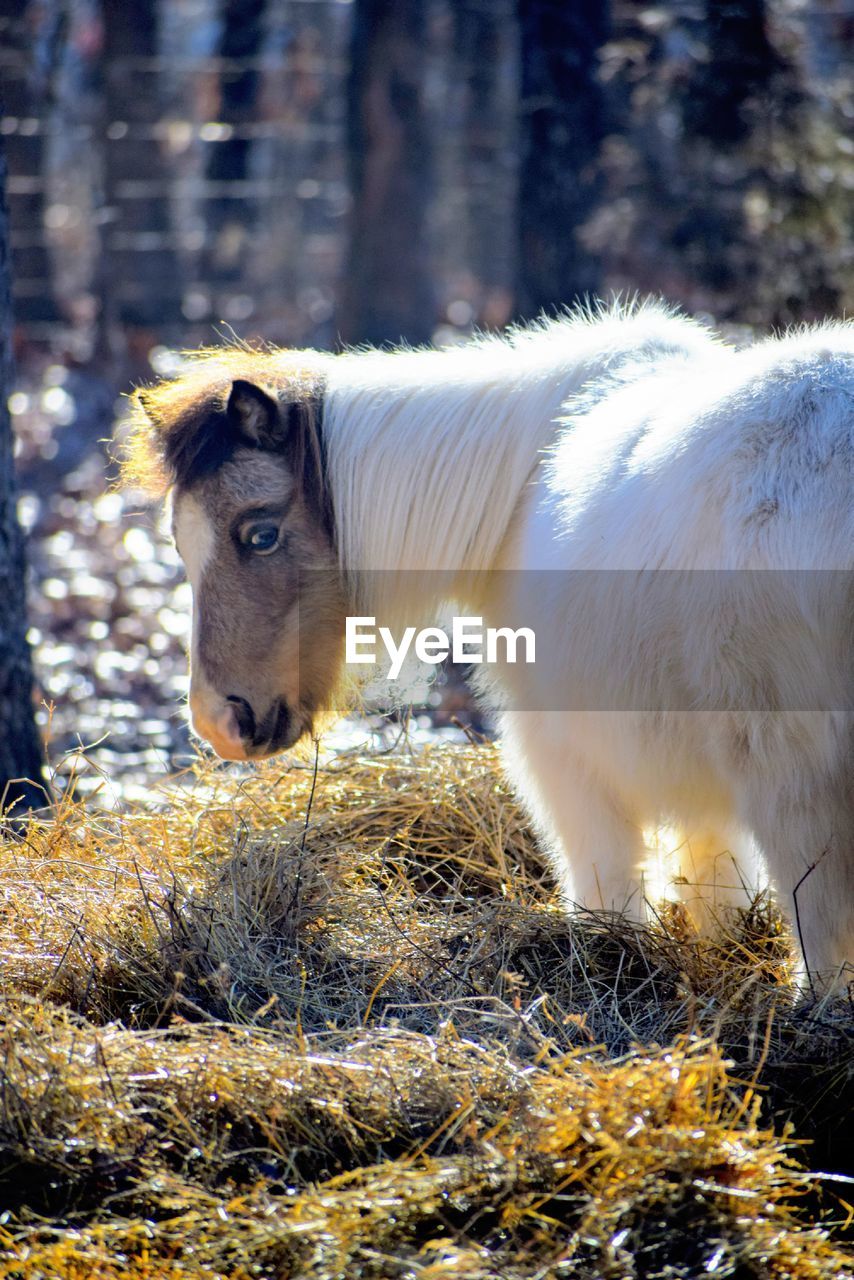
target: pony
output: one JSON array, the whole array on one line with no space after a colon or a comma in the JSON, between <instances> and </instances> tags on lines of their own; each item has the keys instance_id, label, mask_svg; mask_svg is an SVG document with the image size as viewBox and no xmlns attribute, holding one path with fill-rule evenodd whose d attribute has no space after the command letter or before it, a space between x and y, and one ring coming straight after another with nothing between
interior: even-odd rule
<instances>
[{"instance_id":1,"label":"pony","mask_svg":"<svg viewBox=\"0 0 854 1280\"><path fill-rule=\"evenodd\" d=\"M450 601L492 624L521 620L539 636L535 666L495 663L480 682L496 715L507 771L554 866L567 905L645 916L650 830L666 824L680 831L678 893L702 926L750 891L757 873L768 878L797 929L802 982L840 990L854 955L854 589L854 325L833 321L737 349L659 302L591 309L441 350L356 350L337 354L231 346L192 353L179 377L136 393L124 474L130 483L171 499L174 536L193 590L190 708L193 727L223 758L244 760L286 749L312 730L340 687L346 617L370 616L392 628L430 623Z\"/></svg>"}]
</instances>

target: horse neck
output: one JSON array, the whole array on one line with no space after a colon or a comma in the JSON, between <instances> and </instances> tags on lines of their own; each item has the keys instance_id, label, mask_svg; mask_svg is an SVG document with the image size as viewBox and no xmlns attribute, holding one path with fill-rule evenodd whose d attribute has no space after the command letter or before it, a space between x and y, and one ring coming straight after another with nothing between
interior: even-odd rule
<instances>
[{"instance_id":1,"label":"horse neck","mask_svg":"<svg viewBox=\"0 0 854 1280\"><path fill-rule=\"evenodd\" d=\"M512 519L551 436L565 390L566 370L557 375L553 361L524 359L505 343L496 340L477 346L438 352L369 352L337 357L328 387L324 423L330 485L334 502L341 562L357 607L393 625L425 618L441 600L457 594L451 583L462 575L479 574L496 567Z\"/></svg>"},{"instance_id":2,"label":"horse neck","mask_svg":"<svg viewBox=\"0 0 854 1280\"><path fill-rule=\"evenodd\" d=\"M568 399L606 371L651 355L709 349L706 331L652 303L635 308L615 308L443 351L364 352L341 355L330 361L324 422L330 487L335 508L340 560L357 611L381 617L389 626L434 619L436 606L452 599L465 605L465 592L454 589L455 584L472 584L493 568L513 568L510 531L521 510L544 451L553 440Z\"/></svg>"}]
</instances>

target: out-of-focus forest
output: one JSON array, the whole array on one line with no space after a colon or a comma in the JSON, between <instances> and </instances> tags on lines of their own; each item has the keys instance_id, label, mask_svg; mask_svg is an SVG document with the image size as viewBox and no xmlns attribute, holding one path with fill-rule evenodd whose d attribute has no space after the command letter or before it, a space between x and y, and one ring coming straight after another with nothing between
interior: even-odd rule
<instances>
[{"instance_id":1,"label":"out-of-focus forest","mask_svg":"<svg viewBox=\"0 0 854 1280\"><path fill-rule=\"evenodd\" d=\"M108 438L128 386L175 370L178 350L231 337L334 348L358 342L450 342L595 295L657 293L738 333L849 312L854 304L854 6L850 0L572 0L71 0L0 2L1 140L6 153L17 378L9 403L18 437L19 513L30 539L30 617L40 719L53 766L67 775L81 766L75 743L91 748L84 789L102 786L102 776L141 779L182 763L188 745L178 706L185 683L186 589L158 519L109 490ZM434 722L455 714L453 683L433 710Z\"/></svg>"}]
</instances>

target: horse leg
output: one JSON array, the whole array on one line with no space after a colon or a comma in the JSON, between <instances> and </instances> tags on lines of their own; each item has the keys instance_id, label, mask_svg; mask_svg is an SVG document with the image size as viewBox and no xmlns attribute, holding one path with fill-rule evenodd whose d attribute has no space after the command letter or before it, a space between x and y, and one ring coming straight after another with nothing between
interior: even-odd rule
<instances>
[{"instance_id":1,"label":"horse leg","mask_svg":"<svg viewBox=\"0 0 854 1280\"><path fill-rule=\"evenodd\" d=\"M617 799L581 769L575 774L565 773L560 790L558 819L562 847L568 851L568 876L564 886L564 898L567 903L590 909L622 912L635 921L646 920L646 904L643 880L643 866L647 853L641 827L621 810Z\"/></svg>"},{"instance_id":2,"label":"horse leg","mask_svg":"<svg viewBox=\"0 0 854 1280\"><path fill-rule=\"evenodd\" d=\"M608 785L555 738L544 732L534 717L529 723L526 717L514 716L512 730L505 735L504 752L510 773L550 856L566 906L622 912L639 921L645 918L642 869L646 853L641 826L622 807Z\"/></svg>"},{"instance_id":3,"label":"horse leg","mask_svg":"<svg viewBox=\"0 0 854 1280\"><path fill-rule=\"evenodd\" d=\"M835 777L766 797L759 788L752 807L752 826L765 855L771 876L783 905L787 908L802 955L801 985L821 989L843 990L854 974L854 780L843 771Z\"/></svg>"},{"instance_id":4,"label":"horse leg","mask_svg":"<svg viewBox=\"0 0 854 1280\"><path fill-rule=\"evenodd\" d=\"M676 851L679 874L675 884L677 898L684 906L702 935L718 933L725 916L735 908L748 908L758 887L756 883L755 854L744 837L734 840L720 831L711 829L698 831L685 838Z\"/></svg>"}]
</instances>

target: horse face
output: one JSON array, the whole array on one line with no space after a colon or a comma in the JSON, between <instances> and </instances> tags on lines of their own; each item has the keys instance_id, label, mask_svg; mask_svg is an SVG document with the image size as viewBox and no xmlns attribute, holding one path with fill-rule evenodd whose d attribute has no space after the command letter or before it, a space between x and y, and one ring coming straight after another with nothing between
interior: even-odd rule
<instances>
[{"instance_id":1,"label":"horse face","mask_svg":"<svg viewBox=\"0 0 854 1280\"><path fill-rule=\"evenodd\" d=\"M238 449L217 470L173 491L173 532L193 590L190 703L192 728L223 758L238 760L262 757L287 748L312 729L315 714L329 702L342 664L344 601L332 539L285 456L252 447Z\"/></svg>"}]
</instances>

